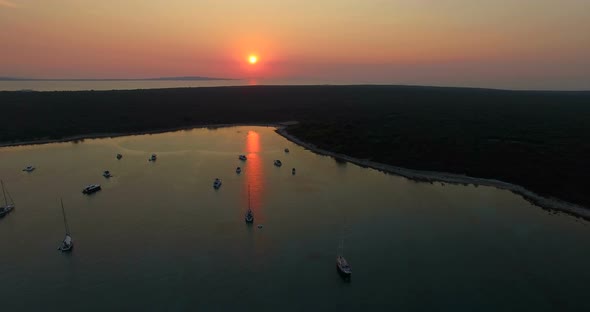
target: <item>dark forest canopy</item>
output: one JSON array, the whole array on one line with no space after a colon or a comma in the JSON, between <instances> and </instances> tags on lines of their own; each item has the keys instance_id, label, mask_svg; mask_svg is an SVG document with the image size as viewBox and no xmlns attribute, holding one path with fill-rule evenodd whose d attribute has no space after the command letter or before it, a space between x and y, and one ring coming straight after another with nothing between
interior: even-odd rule
<instances>
[{"instance_id":1,"label":"dark forest canopy","mask_svg":"<svg viewBox=\"0 0 590 312\"><path fill-rule=\"evenodd\" d=\"M296 120L301 123L290 127L289 132L324 149L403 167L459 173L477 177L494 178L521 185L539 193L560 198L590 207L590 197L584 186L590 178L590 92L509 91L503 90L399 86L258 86L254 87L232 87L66 92L0 92L1 121L0 126L0 143L60 138L87 134L137 132L212 124L243 123L268 123Z\"/></svg>"}]
</instances>

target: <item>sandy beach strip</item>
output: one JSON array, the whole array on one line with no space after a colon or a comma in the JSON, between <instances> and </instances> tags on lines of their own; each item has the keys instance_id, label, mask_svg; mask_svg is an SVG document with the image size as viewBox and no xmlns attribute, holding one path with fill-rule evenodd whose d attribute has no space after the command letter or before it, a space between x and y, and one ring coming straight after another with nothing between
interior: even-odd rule
<instances>
[{"instance_id":1,"label":"sandy beach strip","mask_svg":"<svg viewBox=\"0 0 590 312\"><path fill-rule=\"evenodd\" d=\"M401 176L415 181L432 183L435 182L440 182L452 184L472 184L478 186L488 186L510 191L521 196L526 200L533 204L545 209L564 212L590 221L590 210L582 206L568 202L556 198L544 197L521 186L497 180L491 179L478 178L457 174L441 172L417 170L404 168L352 157L347 155L336 153L321 149L314 145L303 141L294 136L289 134L287 125L281 125L277 128L276 132L290 141L318 154L332 157L339 160L349 162L364 167L372 168L384 172Z\"/></svg>"}]
</instances>

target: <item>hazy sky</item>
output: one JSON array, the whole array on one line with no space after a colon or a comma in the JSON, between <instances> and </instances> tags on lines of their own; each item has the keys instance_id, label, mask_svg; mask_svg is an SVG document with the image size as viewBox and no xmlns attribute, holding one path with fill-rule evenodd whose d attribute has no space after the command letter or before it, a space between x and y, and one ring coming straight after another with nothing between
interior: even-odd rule
<instances>
[{"instance_id":1,"label":"hazy sky","mask_svg":"<svg viewBox=\"0 0 590 312\"><path fill-rule=\"evenodd\" d=\"M143 77L192 75L226 77L307 78L340 82L357 82L481 86L507 88L590 89L590 0L267 0L0 0L0 76L77 78L84 77ZM260 61L255 65L247 64L247 56L257 54Z\"/></svg>"}]
</instances>

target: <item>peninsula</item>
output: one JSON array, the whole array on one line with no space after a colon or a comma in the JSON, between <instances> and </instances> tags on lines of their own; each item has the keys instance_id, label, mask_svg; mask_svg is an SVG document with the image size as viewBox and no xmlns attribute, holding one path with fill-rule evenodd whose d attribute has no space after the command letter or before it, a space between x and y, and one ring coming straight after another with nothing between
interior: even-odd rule
<instances>
[{"instance_id":1,"label":"peninsula","mask_svg":"<svg viewBox=\"0 0 590 312\"><path fill-rule=\"evenodd\" d=\"M99 135L161 131L213 124L246 123L273 123L295 119L298 123L287 128L290 135L325 150L366 160L410 169L445 172L473 177L498 180L522 186L539 194L590 207L590 197L585 186L590 174L590 92L515 91L484 89L396 86L359 85L355 86L262 86L102 91L48 92L0 92L3 121L0 125L0 142L4 145Z\"/></svg>"}]
</instances>

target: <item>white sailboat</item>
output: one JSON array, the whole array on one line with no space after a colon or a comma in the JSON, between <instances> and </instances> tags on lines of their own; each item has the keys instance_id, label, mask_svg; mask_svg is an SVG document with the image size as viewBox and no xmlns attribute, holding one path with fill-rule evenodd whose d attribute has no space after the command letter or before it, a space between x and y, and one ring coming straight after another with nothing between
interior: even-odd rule
<instances>
[{"instance_id":1,"label":"white sailboat","mask_svg":"<svg viewBox=\"0 0 590 312\"><path fill-rule=\"evenodd\" d=\"M64 239L58 249L59 250L63 252L67 252L72 250L74 243L73 245L73 240L70 234L70 232L66 217L65 210L63 204L63 200L61 200L62 214L63 214L65 230L65 235Z\"/></svg>"},{"instance_id":2,"label":"white sailboat","mask_svg":"<svg viewBox=\"0 0 590 312\"><path fill-rule=\"evenodd\" d=\"M344 257L343 253L344 247L344 241L342 238L341 243L339 249L337 253L336 262L338 272L344 277L350 277L352 272L352 269L350 265Z\"/></svg>"},{"instance_id":3,"label":"white sailboat","mask_svg":"<svg viewBox=\"0 0 590 312\"><path fill-rule=\"evenodd\" d=\"M5 189L4 183L0 179L0 182L2 189L4 201L4 205L0 207L0 217L3 217L15 208L14 202L11 197L9 193Z\"/></svg>"},{"instance_id":4,"label":"white sailboat","mask_svg":"<svg viewBox=\"0 0 590 312\"><path fill-rule=\"evenodd\" d=\"M250 185L248 185L248 210L246 214L245 215L245 222L248 223L253 223L254 221L254 216L250 206Z\"/></svg>"}]
</instances>

